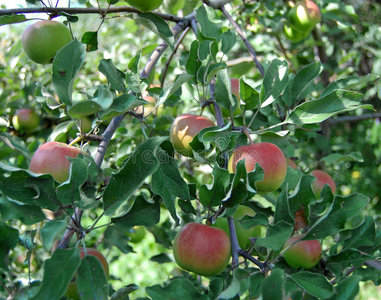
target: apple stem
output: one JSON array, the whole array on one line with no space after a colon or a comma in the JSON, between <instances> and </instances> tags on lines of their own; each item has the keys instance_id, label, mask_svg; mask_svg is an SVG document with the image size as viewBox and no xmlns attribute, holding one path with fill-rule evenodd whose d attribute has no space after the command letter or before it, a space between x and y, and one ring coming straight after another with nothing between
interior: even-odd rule
<instances>
[{"instance_id":1,"label":"apple stem","mask_svg":"<svg viewBox=\"0 0 381 300\"><path fill-rule=\"evenodd\" d=\"M249 141L249 142L251 145L254 144L252 139L251 138L249 129L246 127L245 126L242 130L242 131L247 137Z\"/></svg>"}]
</instances>

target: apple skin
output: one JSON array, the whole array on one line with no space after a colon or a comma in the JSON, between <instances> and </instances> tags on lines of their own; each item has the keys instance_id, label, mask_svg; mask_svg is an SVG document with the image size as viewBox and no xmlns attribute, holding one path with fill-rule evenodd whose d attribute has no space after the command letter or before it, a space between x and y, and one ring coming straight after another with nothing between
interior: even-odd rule
<instances>
[{"instance_id":1,"label":"apple skin","mask_svg":"<svg viewBox=\"0 0 381 300\"><path fill-rule=\"evenodd\" d=\"M93 248L86 248L87 255L89 255L97 257L100 261L102 265L106 276L108 280L109 277L109 266L107 261L103 254L97 250ZM64 295L65 296L70 300L80 300L80 296L79 296L75 279L73 279L70 283ZM82 260L84 256L85 258L85 252L84 248L80 248L80 257Z\"/></svg>"},{"instance_id":2,"label":"apple skin","mask_svg":"<svg viewBox=\"0 0 381 300\"><path fill-rule=\"evenodd\" d=\"M325 184L329 185L331 189L333 194L335 193L336 189L336 185L333 179L329 174L324 171L320 170L315 170L310 173L310 174L317 178L316 179L312 184L312 188L314 193L317 198L320 198L320 194L323 189Z\"/></svg>"},{"instance_id":3,"label":"apple skin","mask_svg":"<svg viewBox=\"0 0 381 300\"><path fill-rule=\"evenodd\" d=\"M244 228L239 221L243 219L246 215L251 216L255 216L255 211L249 207L244 205L239 205L232 217L233 217L235 225L236 232L239 244L242 249L246 249L250 247L251 243L250 237L260 237L261 235L262 227L259 225L253 227L249 229ZM223 229L229 235L229 228L227 218L217 218L213 226Z\"/></svg>"},{"instance_id":4,"label":"apple skin","mask_svg":"<svg viewBox=\"0 0 381 300\"><path fill-rule=\"evenodd\" d=\"M16 112L12 119L12 123L14 127L17 131L21 131L27 133L33 132L39 126L40 120L38 114L31 109L27 108L23 109L21 109Z\"/></svg>"},{"instance_id":5,"label":"apple skin","mask_svg":"<svg viewBox=\"0 0 381 300\"><path fill-rule=\"evenodd\" d=\"M296 4L293 8L291 8L288 14L288 19L292 27L297 30L301 32L308 32L312 30L315 26L315 25L321 21L321 13L319 8L316 3L310 0L306 0Z\"/></svg>"},{"instance_id":6,"label":"apple skin","mask_svg":"<svg viewBox=\"0 0 381 300\"><path fill-rule=\"evenodd\" d=\"M209 127L215 126L215 123L211 120L205 117L200 116L191 114L182 114L177 117L172 124L170 131L170 139L172 143L175 150L182 155L189 157L193 157L192 147L190 145L194 137L203 129Z\"/></svg>"},{"instance_id":7,"label":"apple skin","mask_svg":"<svg viewBox=\"0 0 381 300\"><path fill-rule=\"evenodd\" d=\"M25 52L30 59L35 62L41 64L46 64L51 63L58 51L72 40L71 31L62 23L49 20L42 20L28 26L25 30L22 37L22 45Z\"/></svg>"},{"instance_id":8,"label":"apple skin","mask_svg":"<svg viewBox=\"0 0 381 300\"><path fill-rule=\"evenodd\" d=\"M284 249L290 246L283 254L283 256L286 261L288 265L294 268L304 268L308 269L314 267L320 260L322 252L322 248L320 242L317 240L308 240L296 242L304 236L302 235L294 235L287 240L284 246ZM294 244L291 246L289 245Z\"/></svg>"},{"instance_id":9,"label":"apple skin","mask_svg":"<svg viewBox=\"0 0 381 300\"><path fill-rule=\"evenodd\" d=\"M230 260L231 252L231 244L228 234L222 229L193 222L185 225L177 234L173 243L173 251L175 260L180 267L187 270L203 276L215 276L224 270Z\"/></svg>"},{"instance_id":10,"label":"apple skin","mask_svg":"<svg viewBox=\"0 0 381 300\"><path fill-rule=\"evenodd\" d=\"M130 238L130 242L133 243L138 243L143 240L146 235L146 231L144 227L142 226L135 226L128 230L127 236Z\"/></svg>"},{"instance_id":11,"label":"apple skin","mask_svg":"<svg viewBox=\"0 0 381 300\"><path fill-rule=\"evenodd\" d=\"M241 146L234 151L228 162L228 169L230 173L236 173L236 166L239 160L245 159L245 164L247 172L253 171L257 162L261 166L264 172L264 177L262 180L255 183L257 189L261 192L272 192L277 190L282 184L286 176L287 170L287 162L285 156L278 146L274 144L266 142Z\"/></svg>"},{"instance_id":12,"label":"apple skin","mask_svg":"<svg viewBox=\"0 0 381 300\"><path fill-rule=\"evenodd\" d=\"M295 161L289 158L286 158L287 163L287 167L288 166L296 170L298 170L298 166L296 165Z\"/></svg>"},{"instance_id":13,"label":"apple skin","mask_svg":"<svg viewBox=\"0 0 381 300\"><path fill-rule=\"evenodd\" d=\"M61 183L65 181L69 178L70 166L70 161L66 157L76 158L79 153L81 153L81 149L76 147L69 147L66 143L54 142L48 142L40 146L36 151L33 156L31 160L30 167L30 171L39 174L49 173L55 180Z\"/></svg>"},{"instance_id":14,"label":"apple skin","mask_svg":"<svg viewBox=\"0 0 381 300\"><path fill-rule=\"evenodd\" d=\"M163 2L163 0L126 0L126 2L130 4L133 7L143 12L149 12L154 10L158 8Z\"/></svg>"},{"instance_id":15,"label":"apple skin","mask_svg":"<svg viewBox=\"0 0 381 300\"><path fill-rule=\"evenodd\" d=\"M301 32L288 25L284 25L283 28L283 33L286 38L292 42L299 42L304 39L308 36L310 32L309 31Z\"/></svg>"}]
</instances>

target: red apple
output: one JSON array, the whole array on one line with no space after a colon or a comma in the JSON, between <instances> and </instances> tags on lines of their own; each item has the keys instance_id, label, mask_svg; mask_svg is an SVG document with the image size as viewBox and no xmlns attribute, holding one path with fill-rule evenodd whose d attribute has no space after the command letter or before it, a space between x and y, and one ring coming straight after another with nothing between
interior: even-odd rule
<instances>
[{"instance_id":1,"label":"red apple","mask_svg":"<svg viewBox=\"0 0 381 300\"><path fill-rule=\"evenodd\" d=\"M228 169L230 173L235 173L237 162L245 158L245 164L247 172L253 171L257 162L261 166L264 172L264 177L262 180L255 183L257 190L263 192L269 192L276 191L282 184L286 176L287 170L287 164L285 156L278 146L271 143L265 142L250 145L240 146L234 151L228 163Z\"/></svg>"},{"instance_id":2,"label":"red apple","mask_svg":"<svg viewBox=\"0 0 381 300\"><path fill-rule=\"evenodd\" d=\"M285 252L284 250L283 256L287 263L289 265L294 268L300 268L300 267L308 269L314 267L320 260L322 252L322 248L320 242L317 240L311 240L299 241L304 235L294 235L287 240L284 246ZM290 247L287 249L285 248Z\"/></svg>"},{"instance_id":3,"label":"red apple","mask_svg":"<svg viewBox=\"0 0 381 300\"><path fill-rule=\"evenodd\" d=\"M82 260L86 254L89 255L97 257L100 261L102 265L106 276L108 280L109 277L109 266L107 261L103 254L97 250L93 248L86 248L86 253L85 252L84 248L80 248L80 256ZM76 282L74 277L72 281L70 283L64 295L69 299L67 300L80 300L80 297L78 293L77 286Z\"/></svg>"},{"instance_id":4,"label":"red apple","mask_svg":"<svg viewBox=\"0 0 381 300\"><path fill-rule=\"evenodd\" d=\"M244 205L240 205L232 216L234 220L236 232L239 244L241 248L245 249L250 248L251 242L250 238L256 237L260 237L262 228L260 225L255 226L248 229L244 228L239 221L243 219L246 215L249 216L255 216L255 211L249 207ZM223 229L229 235L229 228L227 218L221 217L216 219L214 226Z\"/></svg>"},{"instance_id":5,"label":"red apple","mask_svg":"<svg viewBox=\"0 0 381 300\"><path fill-rule=\"evenodd\" d=\"M336 185L333 179L329 174L324 171L320 170L315 170L310 173L310 174L317 178L316 179L312 184L312 188L315 195L318 199L320 196L320 194L323 189L324 185L328 184L329 185L331 189L333 194L335 193L336 189Z\"/></svg>"},{"instance_id":6,"label":"red apple","mask_svg":"<svg viewBox=\"0 0 381 300\"><path fill-rule=\"evenodd\" d=\"M135 8L143 12L145 12L152 11L156 9L162 4L163 0L126 0L127 4L128 3Z\"/></svg>"},{"instance_id":7,"label":"red apple","mask_svg":"<svg viewBox=\"0 0 381 300\"><path fill-rule=\"evenodd\" d=\"M231 78L231 90L232 94L236 96L238 100L240 99L239 90L239 78Z\"/></svg>"},{"instance_id":8,"label":"red apple","mask_svg":"<svg viewBox=\"0 0 381 300\"><path fill-rule=\"evenodd\" d=\"M37 63L44 64L51 63L57 52L72 40L72 36L70 30L62 23L49 20L42 20L28 26L25 30L22 37L22 45L25 52L30 59Z\"/></svg>"},{"instance_id":9,"label":"red apple","mask_svg":"<svg viewBox=\"0 0 381 300\"><path fill-rule=\"evenodd\" d=\"M298 166L296 165L295 161L289 158L286 159L287 163L287 167L288 166L296 170L298 170Z\"/></svg>"},{"instance_id":10,"label":"red apple","mask_svg":"<svg viewBox=\"0 0 381 300\"><path fill-rule=\"evenodd\" d=\"M176 118L172 124L170 131L170 139L172 143L175 150L181 154L188 157L193 157L193 153L190 144L195 136L203 129L209 127L215 126L215 123L211 120L205 117L195 115L191 114L182 114Z\"/></svg>"},{"instance_id":11,"label":"red apple","mask_svg":"<svg viewBox=\"0 0 381 300\"><path fill-rule=\"evenodd\" d=\"M288 15L288 19L292 27L296 30L303 32L308 32L312 30L315 26L315 25L321 21L321 13L319 8L316 3L310 0L306 0L298 3L289 11Z\"/></svg>"},{"instance_id":12,"label":"red apple","mask_svg":"<svg viewBox=\"0 0 381 300\"><path fill-rule=\"evenodd\" d=\"M69 178L70 166L70 162L67 157L75 158L80 152L81 154L81 149L76 147L69 147L66 143L54 142L48 142L39 147L32 157L30 165L30 171L38 174L42 174L47 173L51 175L57 181L61 183L65 181Z\"/></svg>"},{"instance_id":13,"label":"red apple","mask_svg":"<svg viewBox=\"0 0 381 300\"><path fill-rule=\"evenodd\" d=\"M218 274L225 269L229 261L231 254L231 246L229 236L224 230L193 222L187 224L179 231L174 240L173 247L173 251L176 262L182 268L200 275L207 276L213 276Z\"/></svg>"},{"instance_id":14,"label":"red apple","mask_svg":"<svg viewBox=\"0 0 381 300\"><path fill-rule=\"evenodd\" d=\"M32 132L39 126L40 120L38 114L31 109L27 108L23 109L21 109L16 112L12 119L12 123L14 127L17 131L22 131L28 133Z\"/></svg>"}]
</instances>

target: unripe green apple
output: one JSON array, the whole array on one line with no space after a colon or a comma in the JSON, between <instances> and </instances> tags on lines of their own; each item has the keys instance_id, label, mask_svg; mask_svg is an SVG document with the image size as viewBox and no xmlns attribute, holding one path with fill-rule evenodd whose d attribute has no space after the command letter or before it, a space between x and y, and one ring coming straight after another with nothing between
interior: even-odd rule
<instances>
[{"instance_id":1,"label":"unripe green apple","mask_svg":"<svg viewBox=\"0 0 381 300\"><path fill-rule=\"evenodd\" d=\"M247 172L250 172L254 170L256 163L260 165L264 172L264 178L260 181L255 182L256 188L262 192L272 192L277 190L282 184L286 176L287 170L287 164L285 156L278 146L274 144L266 142L253 144L238 147L233 153L228 162L228 169L230 173L235 173L238 161L245 159L245 164Z\"/></svg>"},{"instance_id":2,"label":"unripe green apple","mask_svg":"<svg viewBox=\"0 0 381 300\"><path fill-rule=\"evenodd\" d=\"M308 36L310 32L309 31L301 32L293 28L292 26L284 25L283 28L283 32L285 37L289 40L293 42L298 42L304 39Z\"/></svg>"},{"instance_id":3,"label":"unripe green apple","mask_svg":"<svg viewBox=\"0 0 381 300\"><path fill-rule=\"evenodd\" d=\"M58 51L72 40L72 37L69 29L63 23L47 20L43 20L28 26L25 30L22 37L22 42L23 48L28 57L36 63L45 64L51 63Z\"/></svg>"},{"instance_id":4,"label":"unripe green apple","mask_svg":"<svg viewBox=\"0 0 381 300\"><path fill-rule=\"evenodd\" d=\"M190 145L194 137L203 129L209 127L215 126L215 123L208 118L191 114L182 114L177 117L172 124L170 131L170 139L172 143L175 150L182 155L189 157L193 157L192 147Z\"/></svg>"},{"instance_id":5,"label":"unripe green apple","mask_svg":"<svg viewBox=\"0 0 381 300\"><path fill-rule=\"evenodd\" d=\"M138 243L143 240L146 235L146 231L144 227L142 226L135 226L128 230L127 236L130 238L130 242L134 243Z\"/></svg>"},{"instance_id":6,"label":"unripe green apple","mask_svg":"<svg viewBox=\"0 0 381 300\"><path fill-rule=\"evenodd\" d=\"M285 251L283 254L284 259L286 260L287 264L294 268L300 268L300 267L308 269L314 267L320 260L322 252L322 248L320 242L317 240L311 240L299 241L304 235L294 235L287 240L284 246ZM286 249L289 245L290 247Z\"/></svg>"},{"instance_id":7,"label":"unripe green apple","mask_svg":"<svg viewBox=\"0 0 381 300\"><path fill-rule=\"evenodd\" d=\"M207 276L215 276L224 270L230 260L231 252L231 243L228 235L224 230L193 222L185 225L177 234L173 243L173 249L174 257L178 265L182 268L200 275Z\"/></svg>"},{"instance_id":8,"label":"unripe green apple","mask_svg":"<svg viewBox=\"0 0 381 300\"><path fill-rule=\"evenodd\" d=\"M232 216L234 220L236 232L239 244L242 249L246 249L250 247L251 243L250 238L256 237L260 237L262 229L260 225L255 226L248 229L244 228L239 221L243 219L246 215L249 216L255 216L255 211L249 207L244 205L239 205L237 209ZM223 229L229 235L229 228L228 223L226 218L217 218L214 226Z\"/></svg>"},{"instance_id":9,"label":"unripe green apple","mask_svg":"<svg viewBox=\"0 0 381 300\"><path fill-rule=\"evenodd\" d=\"M292 27L297 30L301 32L308 32L312 30L315 26L315 25L321 21L321 13L319 8L316 3L310 0L306 0L298 3L292 8L290 10L288 14L288 19Z\"/></svg>"},{"instance_id":10,"label":"unripe green apple","mask_svg":"<svg viewBox=\"0 0 381 300\"><path fill-rule=\"evenodd\" d=\"M61 183L65 181L69 178L70 166L70 162L67 157L75 158L80 152L81 154L81 149L76 147L69 147L66 143L54 142L48 142L40 146L36 151L33 156L31 160L30 167L30 171L39 174L49 173L55 180Z\"/></svg>"},{"instance_id":11,"label":"unripe green apple","mask_svg":"<svg viewBox=\"0 0 381 300\"><path fill-rule=\"evenodd\" d=\"M39 125L40 121L38 114L31 109L27 108L23 109L21 109L16 112L12 119L12 123L14 127L17 131L21 131L27 133L33 132Z\"/></svg>"},{"instance_id":12,"label":"unripe green apple","mask_svg":"<svg viewBox=\"0 0 381 300\"><path fill-rule=\"evenodd\" d=\"M162 4L163 0L126 0L127 4L128 3L135 8L143 12L147 12L152 11L158 8Z\"/></svg>"},{"instance_id":13,"label":"unripe green apple","mask_svg":"<svg viewBox=\"0 0 381 300\"><path fill-rule=\"evenodd\" d=\"M310 173L310 174L317 178L316 179L312 184L312 188L315 195L318 199L320 196L320 194L323 189L325 184L329 185L331 189L333 194L335 193L336 189L336 185L333 179L329 174L324 171L320 170L315 170Z\"/></svg>"},{"instance_id":14,"label":"unripe green apple","mask_svg":"<svg viewBox=\"0 0 381 300\"><path fill-rule=\"evenodd\" d=\"M107 261L103 254L97 250L93 248L86 248L86 253L85 252L84 248L80 248L80 258L83 259L87 253L87 255L96 256L94 257L98 258L101 263L106 275L107 279L109 278L109 266ZM70 300L80 300L80 297L78 293L77 286L76 282L74 277L72 281L70 283L64 295L65 296Z\"/></svg>"}]
</instances>

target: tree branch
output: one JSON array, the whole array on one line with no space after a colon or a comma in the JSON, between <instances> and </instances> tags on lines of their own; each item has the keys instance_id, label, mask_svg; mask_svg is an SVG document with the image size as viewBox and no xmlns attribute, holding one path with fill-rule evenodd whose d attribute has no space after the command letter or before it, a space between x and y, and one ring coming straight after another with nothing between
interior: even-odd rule
<instances>
[{"instance_id":1,"label":"tree branch","mask_svg":"<svg viewBox=\"0 0 381 300\"><path fill-rule=\"evenodd\" d=\"M44 7L28 8L6 9L0 10L0 15L24 14L46 13L50 14L57 15L62 12L75 15L76 14L101 14L103 17L107 14L124 13L140 13L140 11L132 7L126 6L119 6L117 7L104 8L92 7L88 8L80 7ZM179 17L174 15L157 12L152 12L167 21L172 21L177 23L183 21L184 18Z\"/></svg>"}]
</instances>

